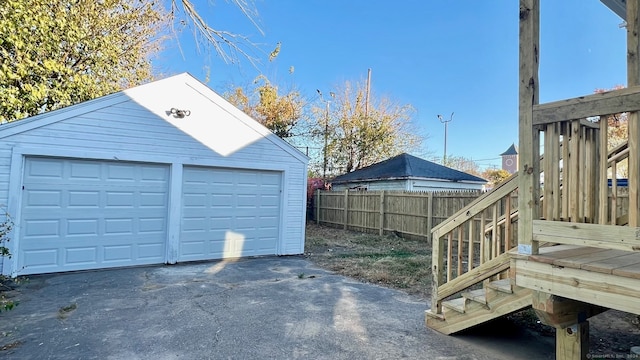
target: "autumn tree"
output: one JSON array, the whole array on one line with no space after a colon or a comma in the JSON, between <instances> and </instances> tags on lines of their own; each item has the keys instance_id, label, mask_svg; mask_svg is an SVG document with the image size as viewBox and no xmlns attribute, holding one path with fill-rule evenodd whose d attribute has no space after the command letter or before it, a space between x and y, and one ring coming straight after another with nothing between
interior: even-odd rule
<instances>
[{"instance_id":1,"label":"autumn tree","mask_svg":"<svg viewBox=\"0 0 640 360\"><path fill-rule=\"evenodd\" d=\"M400 105L385 97L378 99L371 96L367 102L366 87L359 83L354 85L350 82L346 82L342 88L336 92L334 99L324 99L331 102L328 114L325 106L318 106L314 109L315 119L315 131L316 139L324 148L323 140L326 135L326 160L331 173L350 172L375 163L404 152L412 152L419 148L423 139L418 135L412 123L413 109L410 105Z\"/></svg>"},{"instance_id":2,"label":"autumn tree","mask_svg":"<svg viewBox=\"0 0 640 360\"><path fill-rule=\"evenodd\" d=\"M628 137L628 113L619 113L617 114L612 114L605 117L607 124L607 150L611 150L627 141ZM628 165L626 159L617 165L617 175L624 178L628 176ZM617 85L610 89L596 89L594 93L601 93L613 90L618 90L625 87L621 85ZM602 122L602 116L600 120Z\"/></svg>"},{"instance_id":3,"label":"autumn tree","mask_svg":"<svg viewBox=\"0 0 640 360\"><path fill-rule=\"evenodd\" d=\"M132 0L5 0L0 3L0 105L0 122L9 122L97 97L148 81L152 78L152 69L149 59L159 48L160 32L166 24L166 15L159 2Z\"/></svg>"},{"instance_id":4,"label":"autumn tree","mask_svg":"<svg viewBox=\"0 0 640 360\"><path fill-rule=\"evenodd\" d=\"M480 176L485 179L493 186L497 185L511 176L511 174L506 170L502 169L498 169L492 168L494 169L488 169L482 172Z\"/></svg>"},{"instance_id":5,"label":"autumn tree","mask_svg":"<svg viewBox=\"0 0 640 360\"><path fill-rule=\"evenodd\" d=\"M298 91L294 90L281 92L278 86L271 83L266 76L260 75L254 80L253 85L246 90L241 87L237 87L231 92L226 94L226 98L237 107L272 131L278 136L284 139L287 139L300 134L295 131L302 116L302 110L305 102Z\"/></svg>"}]
</instances>

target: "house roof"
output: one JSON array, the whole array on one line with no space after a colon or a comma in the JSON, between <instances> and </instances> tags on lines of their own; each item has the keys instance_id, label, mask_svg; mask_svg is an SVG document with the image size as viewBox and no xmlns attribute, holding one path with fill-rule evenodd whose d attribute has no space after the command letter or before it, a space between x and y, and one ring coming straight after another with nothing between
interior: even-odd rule
<instances>
[{"instance_id":1,"label":"house roof","mask_svg":"<svg viewBox=\"0 0 640 360\"><path fill-rule=\"evenodd\" d=\"M203 83L187 72L176 75L73 105L20 120L0 125L0 139L10 136L88 113L117 104L128 102L132 100L154 114L168 122L204 144L210 144L224 138L225 134L210 131L210 127L215 119L214 113L230 120L239 127L252 139L261 138L271 142L302 162L308 162L308 157L291 145L274 134L261 124L240 110ZM171 107L191 109L197 102L204 109L198 114L194 113L187 121L183 121L181 126L176 125L176 120L166 111ZM176 104L181 100L173 95L182 92L193 92L198 99L193 98L185 103ZM208 127L205 129L196 128L198 124ZM227 139L227 143L233 143L236 139ZM232 125L227 123L227 127Z\"/></svg>"},{"instance_id":2,"label":"house roof","mask_svg":"<svg viewBox=\"0 0 640 360\"><path fill-rule=\"evenodd\" d=\"M626 0L599 0L616 14L624 20L626 20Z\"/></svg>"},{"instance_id":3,"label":"house roof","mask_svg":"<svg viewBox=\"0 0 640 360\"><path fill-rule=\"evenodd\" d=\"M500 156L511 155L518 155L518 151L516 146L514 145L516 144L512 144L506 151L500 154Z\"/></svg>"},{"instance_id":4,"label":"house roof","mask_svg":"<svg viewBox=\"0 0 640 360\"><path fill-rule=\"evenodd\" d=\"M399 155L375 164L337 177L331 182L335 184L367 180L377 180L395 178L419 178L432 179L457 182L475 182L483 184L487 182L485 179L429 161L404 153Z\"/></svg>"}]
</instances>

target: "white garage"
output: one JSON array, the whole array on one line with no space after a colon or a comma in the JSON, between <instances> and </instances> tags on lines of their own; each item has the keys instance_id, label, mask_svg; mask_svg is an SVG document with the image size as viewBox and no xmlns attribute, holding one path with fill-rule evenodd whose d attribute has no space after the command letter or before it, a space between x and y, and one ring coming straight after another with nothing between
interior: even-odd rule
<instances>
[{"instance_id":1,"label":"white garage","mask_svg":"<svg viewBox=\"0 0 640 360\"><path fill-rule=\"evenodd\" d=\"M253 256L301 254L304 248L304 239L307 157L240 111L188 74L176 76L45 114L0 126L0 203L15 225L7 246L14 256L0 260L3 275L20 275Z\"/></svg>"}]
</instances>

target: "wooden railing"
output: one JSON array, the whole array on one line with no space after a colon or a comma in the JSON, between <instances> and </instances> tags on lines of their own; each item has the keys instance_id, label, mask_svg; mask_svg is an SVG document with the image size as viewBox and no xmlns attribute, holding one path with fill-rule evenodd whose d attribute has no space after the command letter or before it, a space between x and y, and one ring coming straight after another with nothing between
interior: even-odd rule
<instances>
[{"instance_id":1,"label":"wooden railing","mask_svg":"<svg viewBox=\"0 0 640 360\"><path fill-rule=\"evenodd\" d=\"M439 225L432 229L432 311L440 315L442 300L479 282L493 276L509 268L509 261L503 254L516 244L515 228L514 223L517 218L516 196L515 191L517 187L517 175L513 175L490 192L483 195ZM464 273L469 276L461 277Z\"/></svg>"},{"instance_id":2,"label":"wooden railing","mask_svg":"<svg viewBox=\"0 0 640 360\"><path fill-rule=\"evenodd\" d=\"M539 167L543 175L543 182L541 194L544 199L540 213L541 219L532 219L533 233L533 242L552 241L553 235L557 235L557 243L576 244L608 248L632 248L629 244L635 244L635 238L625 237L614 241L622 244L614 245L608 240L600 239L596 236L607 237L606 233L623 235L628 233L611 227L628 224L629 203L619 201L620 189L617 177L620 163L627 160L630 152L626 142L607 152L608 136L608 119L622 112L640 110L640 86L573 99L533 106L534 130L540 132L540 137L544 139L544 155ZM584 241L571 240L582 236ZM592 224L595 226L582 226L577 224ZM554 222L565 222L560 225Z\"/></svg>"}]
</instances>

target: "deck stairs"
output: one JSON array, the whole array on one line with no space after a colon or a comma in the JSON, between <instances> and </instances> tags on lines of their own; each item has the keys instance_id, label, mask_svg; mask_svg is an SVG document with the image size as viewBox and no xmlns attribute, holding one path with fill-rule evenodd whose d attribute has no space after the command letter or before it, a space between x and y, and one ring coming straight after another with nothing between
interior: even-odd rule
<instances>
[{"instance_id":1,"label":"deck stairs","mask_svg":"<svg viewBox=\"0 0 640 360\"><path fill-rule=\"evenodd\" d=\"M469 283L475 283L464 290L460 291L450 298L441 303L442 309L440 315L430 309L425 312L425 318L427 326L440 332L449 335L526 308L531 305L531 290L514 286L510 278L494 279L486 279L482 276L474 278L474 274L468 273L456 279L469 278L465 287ZM500 274L504 275L508 273L508 269ZM497 264L490 264L490 266L500 266ZM508 266L508 263L501 267Z\"/></svg>"},{"instance_id":2,"label":"deck stairs","mask_svg":"<svg viewBox=\"0 0 640 360\"><path fill-rule=\"evenodd\" d=\"M518 210L514 203L517 199L517 173L491 191L483 195L434 228L432 232L433 267L431 308L425 312L425 321L427 326L445 334L452 334L529 307L532 303L531 290L515 285L515 271L511 270L512 253L516 253L517 235L513 235L518 221ZM627 152L628 141L608 152L608 162L617 161ZM625 225L628 221L626 214L612 214L611 218L619 225ZM544 193L540 199L541 209L545 208ZM474 249L472 244L480 244L479 255ZM541 243L540 247L554 245L550 243ZM611 205L616 208L614 196Z\"/></svg>"}]
</instances>

